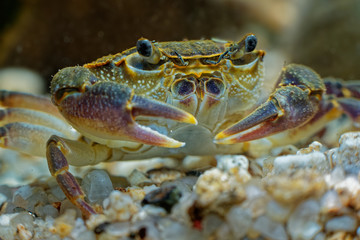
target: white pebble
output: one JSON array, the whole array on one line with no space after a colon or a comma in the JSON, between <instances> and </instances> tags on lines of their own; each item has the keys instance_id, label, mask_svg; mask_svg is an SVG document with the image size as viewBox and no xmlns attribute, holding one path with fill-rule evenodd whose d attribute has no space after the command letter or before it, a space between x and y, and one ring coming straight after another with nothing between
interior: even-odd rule
<instances>
[{"instance_id":1,"label":"white pebble","mask_svg":"<svg viewBox=\"0 0 360 240\"><path fill-rule=\"evenodd\" d=\"M119 191L116 190L111 192L110 196L103 201L104 210L104 214L107 215L110 220L114 220L121 221L129 220L134 214L138 212L138 208L135 204L132 198L128 195Z\"/></svg>"},{"instance_id":2,"label":"white pebble","mask_svg":"<svg viewBox=\"0 0 360 240\"><path fill-rule=\"evenodd\" d=\"M278 174L279 173L287 171L288 169L301 168L311 168L315 167L317 169L321 171L327 171L330 167L330 166L324 153L315 151L307 154L286 155L277 157L274 160L274 173Z\"/></svg>"},{"instance_id":3,"label":"white pebble","mask_svg":"<svg viewBox=\"0 0 360 240\"><path fill-rule=\"evenodd\" d=\"M314 240L325 240L326 239L326 235L323 233L322 232L318 233L315 237Z\"/></svg>"},{"instance_id":4,"label":"white pebble","mask_svg":"<svg viewBox=\"0 0 360 240\"><path fill-rule=\"evenodd\" d=\"M160 222L162 230L160 234L161 234L161 239L181 240L185 239L190 240L197 240L202 239L201 237L201 233L198 231L188 227L180 223L171 221L171 223L168 219L164 219L164 220Z\"/></svg>"},{"instance_id":5,"label":"white pebble","mask_svg":"<svg viewBox=\"0 0 360 240\"><path fill-rule=\"evenodd\" d=\"M243 207L236 206L232 207L226 216L226 219L231 231L236 239L239 239L245 236L249 229L252 223L252 215L251 210L242 208Z\"/></svg>"},{"instance_id":6,"label":"white pebble","mask_svg":"<svg viewBox=\"0 0 360 240\"><path fill-rule=\"evenodd\" d=\"M357 222L355 218L351 216L343 216L339 217L336 217L329 220L326 224L325 228L327 232L342 231L349 232L353 232L355 231L357 226Z\"/></svg>"},{"instance_id":7,"label":"white pebble","mask_svg":"<svg viewBox=\"0 0 360 240\"><path fill-rule=\"evenodd\" d=\"M223 171L228 172L233 168L236 168L243 169L247 170L249 166L249 162L247 158L243 155L218 155L217 157L216 155L217 164L217 168L218 168Z\"/></svg>"},{"instance_id":8,"label":"white pebble","mask_svg":"<svg viewBox=\"0 0 360 240\"><path fill-rule=\"evenodd\" d=\"M330 190L323 195L320 201L321 211L323 213L336 212L340 211L343 207L343 205L337 192L333 190Z\"/></svg>"},{"instance_id":9,"label":"white pebble","mask_svg":"<svg viewBox=\"0 0 360 240\"><path fill-rule=\"evenodd\" d=\"M275 240L286 240L288 239L284 226L280 223L275 222L271 220L266 216L260 216L254 223L253 225L253 229L262 234L264 237Z\"/></svg>"},{"instance_id":10,"label":"white pebble","mask_svg":"<svg viewBox=\"0 0 360 240\"><path fill-rule=\"evenodd\" d=\"M266 210L266 215L273 220L279 222L285 222L287 219L292 209L291 206L282 205L279 203L273 200L272 200L268 202Z\"/></svg>"},{"instance_id":11,"label":"white pebble","mask_svg":"<svg viewBox=\"0 0 360 240\"><path fill-rule=\"evenodd\" d=\"M333 150L329 152L330 159L332 160L332 164L336 165L340 165L348 172L357 174L360 170L360 132L349 132L342 135L339 140L339 148Z\"/></svg>"},{"instance_id":12,"label":"white pebble","mask_svg":"<svg viewBox=\"0 0 360 240\"><path fill-rule=\"evenodd\" d=\"M106 232L110 234L111 236L118 237L126 237L129 233L131 229L130 228L130 223L128 222L116 222L118 223L113 223L109 225L106 229Z\"/></svg>"},{"instance_id":13,"label":"white pebble","mask_svg":"<svg viewBox=\"0 0 360 240\"><path fill-rule=\"evenodd\" d=\"M82 240L95 240L95 236L94 232L88 230L86 227L84 223L84 220L80 218L77 218L75 222L75 228L74 226L72 233L71 231L71 236L73 239Z\"/></svg>"},{"instance_id":14,"label":"white pebble","mask_svg":"<svg viewBox=\"0 0 360 240\"><path fill-rule=\"evenodd\" d=\"M313 239L316 234L322 229L322 226L318 223L319 217L320 206L318 202L314 200L308 200L298 205L294 212L290 216L288 222L287 228L290 235L292 239L299 239L308 240Z\"/></svg>"},{"instance_id":15,"label":"white pebble","mask_svg":"<svg viewBox=\"0 0 360 240\"><path fill-rule=\"evenodd\" d=\"M344 169L340 166L336 166L333 171L329 174L324 177L324 178L326 182L329 187L333 187L338 183L344 180L345 178L345 173Z\"/></svg>"}]
</instances>

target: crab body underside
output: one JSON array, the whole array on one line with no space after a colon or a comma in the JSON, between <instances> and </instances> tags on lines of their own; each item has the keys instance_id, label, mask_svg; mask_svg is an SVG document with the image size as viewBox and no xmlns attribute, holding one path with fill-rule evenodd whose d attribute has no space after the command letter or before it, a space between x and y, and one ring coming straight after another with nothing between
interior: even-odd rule
<instances>
[{"instance_id":1,"label":"crab body underside","mask_svg":"<svg viewBox=\"0 0 360 240\"><path fill-rule=\"evenodd\" d=\"M5 91L0 91L0 102L3 108L0 113L2 127L0 128L1 146L34 155L47 156L50 172L55 177L68 198L88 216L96 212L84 200L84 194L76 180L68 170L69 164L78 166L95 164L100 162L149 158L157 156L172 156L228 154L249 152L255 156L284 143L289 144L308 138L323 128L329 122L345 114L355 121L359 121L360 109L360 82L346 82L330 79L322 79L311 69L303 65L291 64L283 68L274 90L267 99L263 95L263 64L264 50L255 50L257 39L253 34L247 34L238 42L207 40L156 43L143 38L137 41L137 46L118 54L104 57L83 66L70 67L60 70L53 78L51 88L53 106L48 98L28 94Z\"/></svg>"}]
</instances>

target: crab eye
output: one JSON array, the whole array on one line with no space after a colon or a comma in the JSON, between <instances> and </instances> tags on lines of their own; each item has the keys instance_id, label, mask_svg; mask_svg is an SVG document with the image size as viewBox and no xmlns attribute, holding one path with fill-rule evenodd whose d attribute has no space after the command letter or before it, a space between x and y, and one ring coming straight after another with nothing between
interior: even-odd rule
<instances>
[{"instance_id":1,"label":"crab eye","mask_svg":"<svg viewBox=\"0 0 360 240\"><path fill-rule=\"evenodd\" d=\"M178 79L172 86L172 91L176 97L177 96L183 98L189 95L195 91L195 83L186 79Z\"/></svg>"},{"instance_id":2,"label":"crab eye","mask_svg":"<svg viewBox=\"0 0 360 240\"><path fill-rule=\"evenodd\" d=\"M257 39L255 35L250 35L246 37L245 42L245 51L248 52L252 52L256 47L257 43Z\"/></svg>"},{"instance_id":3,"label":"crab eye","mask_svg":"<svg viewBox=\"0 0 360 240\"><path fill-rule=\"evenodd\" d=\"M220 79L214 78L210 78L209 80L205 82L205 88L206 92L212 95L219 96L221 96L223 94L225 87L224 83Z\"/></svg>"},{"instance_id":4,"label":"crab eye","mask_svg":"<svg viewBox=\"0 0 360 240\"><path fill-rule=\"evenodd\" d=\"M139 54L145 57L150 57L153 51L151 42L147 39L139 39L137 42L136 47Z\"/></svg>"}]
</instances>

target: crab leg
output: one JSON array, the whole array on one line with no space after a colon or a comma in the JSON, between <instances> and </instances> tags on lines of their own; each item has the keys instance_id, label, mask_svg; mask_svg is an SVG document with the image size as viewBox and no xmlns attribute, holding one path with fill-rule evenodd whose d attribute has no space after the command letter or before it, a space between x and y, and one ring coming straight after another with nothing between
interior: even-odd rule
<instances>
[{"instance_id":1,"label":"crab leg","mask_svg":"<svg viewBox=\"0 0 360 240\"><path fill-rule=\"evenodd\" d=\"M96 214L96 212L89 204L84 201L85 195L76 179L69 171L69 166L68 162L63 153L68 148L62 144L61 139L55 136L50 138L48 142L46 155L47 155L48 166L50 171L51 175L55 177L59 185L65 194L68 199L76 206L80 209L85 216L88 217L93 214Z\"/></svg>"},{"instance_id":2,"label":"crab leg","mask_svg":"<svg viewBox=\"0 0 360 240\"><path fill-rule=\"evenodd\" d=\"M58 132L62 132L66 137L73 138L78 135L72 127L67 123L55 116L44 112L29 109L19 108L7 108L5 109L0 109L0 125L4 125L10 123L19 122L23 122L30 123L34 125L39 125L57 130Z\"/></svg>"},{"instance_id":3,"label":"crab leg","mask_svg":"<svg viewBox=\"0 0 360 240\"><path fill-rule=\"evenodd\" d=\"M360 122L360 85L358 81L352 81L344 82L338 79L326 78L324 80L327 91L327 95L331 96L335 99L333 101L335 105L350 117L351 117L353 121Z\"/></svg>"},{"instance_id":4,"label":"crab leg","mask_svg":"<svg viewBox=\"0 0 360 240\"><path fill-rule=\"evenodd\" d=\"M2 147L18 151L24 153L37 156L45 156L45 149L46 143L50 136L55 135L76 139L79 137L79 133L74 130L69 124L65 122L55 106L53 106L49 98L25 93L7 91L5 90L0 90L0 105L6 108L0 109L0 147ZM17 106L16 108L11 106Z\"/></svg>"},{"instance_id":5,"label":"crab leg","mask_svg":"<svg viewBox=\"0 0 360 240\"><path fill-rule=\"evenodd\" d=\"M22 122L16 122L12 123L9 123L1 127L0 128L0 147L11 149L20 152L37 156L45 156L45 149L46 143L50 136L54 134L65 137L62 133L53 129L43 126Z\"/></svg>"},{"instance_id":6,"label":"crab leg","mask_svg":"<svg viewBox=\"0 0 360 240\"><path fill-rule=\"evenodd\" d=\"M185 144L176 140L135 122L135 117L142 116L160 117L186 123L198 124L194 116L176 107L140 96L134 94L133 90L116 82L100 82L93 85L78 84L81 86L60 89L56 84L58 74L53 78L53 94L54 96L53 101L58 107L67 120L79 131L87 134L86 136L112 140L128 140L153 145L170 148L178 148ZM75 74L81 74L90 78L95 78L87 68L67 68L62 70L61 77L67 76L71 77Z\"/></svg>"},{"instance_id":7,"label":"crab leg","mask_svg":"<svg viewBox=\"0 0 360 240\"><path fill-rule=\"evenodd\" d=\"M51 175L55 177L59 185L69 200L81 210L84 216L88 217L96 212L84 199L85 195L79 184L73 175L69 171L69 164L74 166L93 165L100 162L118 160L122 158L123 152L108 147L104 145L94 143L90 144L86 142L70 140L56 136L52 136L48 141L46 151L48 165Z\"/></svg>"},{"instance_id":8,"label":"crab leg","mask_svg":"<svg viewBox=\"0 0 360 240\"><path fill-rule=\"evenodd\" d=\"M23 108L37 110L43 112L45 112L60 118L63 119L57 108L53 105L50 99L50 98L42 96L19 92L4 90L0 90L0 106L5 107L10 107Z\"/></svg>"},{"instance_id":9,"label":"crab leg","mask_svg":"<svg viewBox=\"0 0 360 240\"><path fill-rule=\"evenodd\" d=\"M279 81L279 86L266 102L256 109L247 117L230 127L221 132L215 136L215 143L222 144L230 144L258 139L277 133L281 131L301 126L313 118L318 111L321 101L322 96L325 91L325 85L318 75L312 69L299 65L292 64L285 67L282 72Z\"/></svg>"}]
</instances>

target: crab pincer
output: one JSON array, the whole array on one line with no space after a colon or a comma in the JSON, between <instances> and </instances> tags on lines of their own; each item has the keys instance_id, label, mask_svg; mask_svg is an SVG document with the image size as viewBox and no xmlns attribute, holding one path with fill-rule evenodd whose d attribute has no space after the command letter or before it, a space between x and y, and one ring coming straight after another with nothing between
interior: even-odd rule
<instances>
[{"instance_id":1,"label":"crab pincer","mask_svg":"<svg viewBox=\"0 0 360 240\"><path fill-rule=\"evenodd\" d=\"M301 65L290 64L284 68L280 76L278 86L268 100L257 108L249 115L233 125L216 135L214 141L218 144L230 144L258 139L289 129L301 126L313 118L318 111L321 102L322 96L325 91L325 86L320 77L311 69Z\"/></svg>"},{"instance_id":2,"label":"crab pincer","mask_svg":"<svg viewBox=\"0 0 360 240\"><path fill-rule=\"evenodd\" d=\"M81 67L75 68L67 68L62 70L58 73L59 79L55 75L52 86L53 97L53 101L65 118L80 132L90 136L111 140L124 140L170 148L175 148L183 146L185 144L160 133L148 127L138 124L134 119L139 116L146 117L159 117L192 124L197 124L197 121L193 115L173 106L143 97L135 94L131 88L111 81L104 81L98 82L95 76L88 69ZM63 87L63 78L73 80L71 85ZM57 84L58 81L62 84Z\"/></svg>"}]
</instances>

